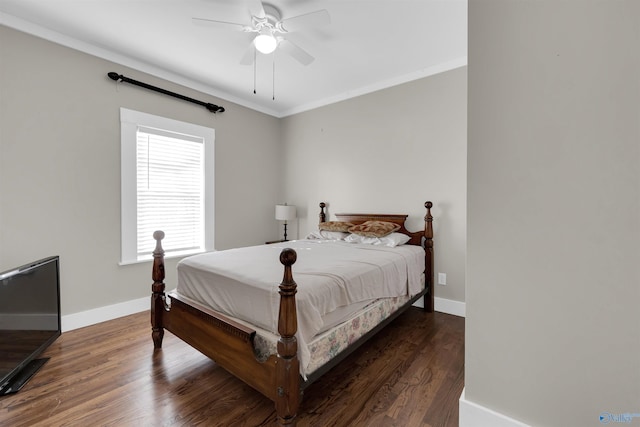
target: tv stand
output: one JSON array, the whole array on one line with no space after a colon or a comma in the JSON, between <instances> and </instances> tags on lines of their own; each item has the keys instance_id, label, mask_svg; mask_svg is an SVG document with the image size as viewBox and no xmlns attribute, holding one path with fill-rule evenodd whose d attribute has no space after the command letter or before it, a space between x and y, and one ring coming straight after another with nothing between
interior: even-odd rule
<instances>
[{"instance_id":1,"label":"tv stand","mask_svg":"<svg viewBox=\"0 0 640 427\"><path fill-rule=\"evenodd\" d=\"M50 358L39 358L31 361L6 383L0 387L0 396L11 394L18 392Z\"/></svg>"}]
</instances>

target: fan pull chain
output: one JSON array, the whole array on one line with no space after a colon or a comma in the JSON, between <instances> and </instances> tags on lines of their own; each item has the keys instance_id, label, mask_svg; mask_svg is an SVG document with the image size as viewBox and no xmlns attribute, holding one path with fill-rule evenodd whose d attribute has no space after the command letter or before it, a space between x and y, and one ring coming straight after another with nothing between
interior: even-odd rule
<instances>
[{"instance_id":1,"label":"fan pull chain","mask_svg":"<svg viewBox=\"0 0 640 427\"><path fill-rule=\"evenodd\" d=\"M273 57L273 64L272 83L272 100L275 100L275 68L276 70L275 63L275 58L276 54L274 52Z\"/></svg>"},{"instance_id":2,"label":"fan pull chain","mask_svg":"<svg viewBox=\"0 0 640 427\"><path fill-rule=\"evenodd\" d=\"M254 48L254 62L253 60L254 70L254 84L253 93L256 94L256 68L257 56L257 52L256 54L257 49Z\"/></svg>"}]
</instances>

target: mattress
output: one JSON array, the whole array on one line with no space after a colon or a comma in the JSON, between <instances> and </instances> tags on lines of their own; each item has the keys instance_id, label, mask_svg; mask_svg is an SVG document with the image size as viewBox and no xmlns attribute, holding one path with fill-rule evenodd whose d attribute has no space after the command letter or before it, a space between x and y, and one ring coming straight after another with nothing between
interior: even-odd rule
<instances>
[{"instance_id":1,"label":"mattress","mask_svg":"<svg viewBox=\"0 0 640 427\"><path fill-rule=\"evenodd\" d=\"M298 342L302 373L309 372L311 357L310 343L320 334L343 322L373 302L382 298L410 297L421 291L424 266L424 251L420 246L404 245L393 248L332 241L302 240L270 245L241 248L196 255L182 260L178 265L178 293L186 297L271 334L277 334L277 325L280 296L278 292L283 273L283 267L278 260L281 250L286 247L292 247L298 255L296 263L292 266L294 279L297 284Z\"/></svg>"}]
</instances>

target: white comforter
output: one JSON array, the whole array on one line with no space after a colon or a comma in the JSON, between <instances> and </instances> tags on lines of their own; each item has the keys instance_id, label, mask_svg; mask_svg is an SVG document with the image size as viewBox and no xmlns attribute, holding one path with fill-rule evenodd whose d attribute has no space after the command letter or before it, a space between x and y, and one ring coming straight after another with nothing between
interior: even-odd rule
<instances>
[{"instance_id":1,"label":"white comforter","mask_svg":"<svg viewBox=\"0 0 640 427\"><path fill-rule=\"evenodd\" d=\"M214 309L276 333L280 298L278 288L283 276L283 268L278 256L284 247L294 248L297 253L297 260L293 267L293 277L297 284L298 343L301 372L305 371L310 359L307 343L325 327L323 317L340 307L384 297L392 297L417 294L422 288L422 274L424 270L424 251L420 246L406 245L393 248L332 241L301 240L200 254L183 259L178 265L178 293L207 305Z\"/></svg>"}]
</instances>

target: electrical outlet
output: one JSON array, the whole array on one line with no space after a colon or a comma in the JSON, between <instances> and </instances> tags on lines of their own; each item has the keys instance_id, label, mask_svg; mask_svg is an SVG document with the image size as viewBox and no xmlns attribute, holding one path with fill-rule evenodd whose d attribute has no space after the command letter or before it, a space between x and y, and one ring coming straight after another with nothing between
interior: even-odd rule
<instances>
[{"instance_id":1,"label":"electrical outlet","mask_svg":"<svg viewBox=\"0 0 640 427\"><path fill-rule=\"evenodd\" d=\"M438 273L438 284L441 285L446 285L446 273Z\"/></svg>"}]
</instances>

